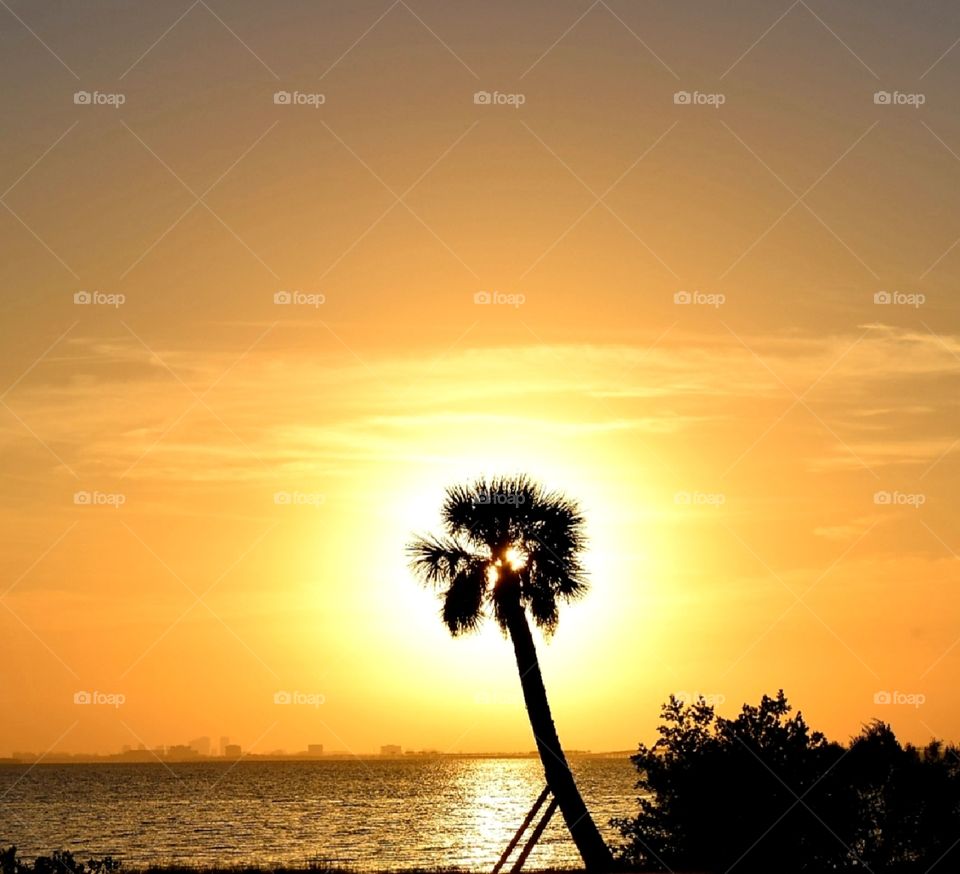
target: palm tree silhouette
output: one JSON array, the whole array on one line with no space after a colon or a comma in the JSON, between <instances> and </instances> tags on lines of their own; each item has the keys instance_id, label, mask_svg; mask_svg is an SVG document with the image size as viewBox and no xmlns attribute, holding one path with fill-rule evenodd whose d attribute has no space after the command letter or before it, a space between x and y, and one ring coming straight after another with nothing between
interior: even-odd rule
<instances>
[{"instance_id":1,"label":"palm tree silhouette","mask_svg":"<svg viewBox=\"0 0 960 874\"><path fill-rule=\"evenodd\" d=\"M456 485L447 490L441 512L443 535L417 537L408 547L413 569L424 582L441 589L442 619L453 637L476 630L489 615L512 640L525 703L546 779L588 871L610 871L613 859L584 803L565 758L551 714L528 617L549 635L557 628L559 603L579 599L586 591L588 581L579 556L585 544L582 516L578 504L558 493L550 493L526 476L480 479L472 485Z\"/></svg>"}]
</instances>

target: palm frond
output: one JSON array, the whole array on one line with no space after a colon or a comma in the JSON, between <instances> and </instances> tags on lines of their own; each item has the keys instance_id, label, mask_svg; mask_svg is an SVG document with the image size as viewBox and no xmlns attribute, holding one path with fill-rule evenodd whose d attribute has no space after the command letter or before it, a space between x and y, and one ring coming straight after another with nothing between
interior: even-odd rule
<instances>
[{"instance_id":1,"label":"palm frond","mask_svg":"<svg viewBox=\"0 0 960 874\"><path fill-rule=\"evenodd\" d=\"M535 545L555 555L558 560L565 560L574 556L586 547L586 538L584 530L585 520L579 507L575 502L558 493L548 493L541 496L532 509L529 525L529 534Z\"/></svg>"},{"instance_id":2,"label":"palm frond","mask_svg":"<svg viewBox=\"0 0 960 874\"><path fill-rule=\"evenodd\" d=\"M586 544L583 514L575 502L558 493L543 493L533 507L525 536L524 549L528 556L529 573L527 589L528 603L534 616L534 600L541 601L538 609L546 619L552 615L548 602L554 600L571 601L583 596L589 588L586 571L579 557Z\"/></svg>"},{"instance_id":3,"label":"palm frond","mask_svg":"<svg viewBox=\"0 0 960 874\"><path fill-rule=\"evenodd\" d=\"M557 626L559 617L557 601L552 592L544 588L533 588L527 599L530 614L535 624L544 631L548 637L552 635Z\"/></svg>"},{"instance_id":4,"label":"palm frond","mask_svg":"<svg viewBox=\"0 0 960 874\"><path fill-rule=\"evenodd\" d=\"M413 568L424 581L441 588L444 601L442 619L454 635L473 630L488 611L506 633L508 618L517 598L537 625L549 634L557 627L559 603L575 600L588 590L588 579L580 557L586 544L583 515L577 503L558 492L547 492L527 475L482 477L470 483L454 485L447 489L441 511L443 535L418 537L408 548ZM511 546L526 554L526 561L517 586L489 585L485 574L491 566L507 572Z\"/></svg>"},{"instance_id":5,"label":"palm frond","mask_svg":"<svg viewBox=\"0 0 960 874\"><path fill-rule=\"evenodd\" d=\"M442 516L445 529L450 536L467 538L474 544L485 546L493 551L505 544L520 541L532 506L539 500L540 488L526 475L515 476L482 477L469 484L454 486L448 489L442 510Z\"/></svg>"},{"instance_id":6,"label":"palm frond","mask_svg":"<svg viewBox=\"0 0 960 874\"><path fill-rule=\"evenodd\" d=\"M586 571L578 558L558 559L548 551L539 551L532 554L529 563L529 587L533 590L549 590L556 597L565 602L575 601L584 596L589 590L589 583Z\"/></svg>"},{"instance_id":7,"label":"palm frond","mask_svg":"<svg viewBox=\"0 0 960 874\"><path fill-rule=\"evenodd\" d=\"M423 535L415 538L407 547L411 567L416 575L426 584L436 586L449 585L459 572L477 557L454 538Z\"/></svg>"},{"instance_id":8,"label":"palm frond","mask_svg":"<svg viewBox=\"0 0 960 874\"><path fill-rule=\"evenodd\" d=\"M484 603L487 586L487 561L475 560L462 568L451 581L443 596L441 615L443 621L452 635L457 636L476 630L485 616Z\"/></svg>"}]
</instances>

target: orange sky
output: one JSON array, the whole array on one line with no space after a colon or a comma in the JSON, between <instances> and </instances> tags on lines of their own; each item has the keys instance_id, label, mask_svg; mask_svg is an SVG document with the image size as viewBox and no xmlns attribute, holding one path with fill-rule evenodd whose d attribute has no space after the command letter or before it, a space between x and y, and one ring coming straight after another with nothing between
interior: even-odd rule
<instances>
[{"instance_id":1,"label":"orange sky","mask_svg":"<svg viewBox=\"0 0 960 874\"><path fill-rule=\"evenodd\" d=\"M582 501L589 523L593 592L566 612L541 658L561 737L570 748L623 749L652 737L660 704L672 691L716 695L723 714L782 686L815 726L842 740L878 716L909 740L960 736L958 618L957 430L960 129L955 97L960 78L960 11L945 2L878 12L873 4L649 3L456 4L359 2L340 12L305 3L96 4L82 12L16 2L0 12L2 92L0 455L0 751L103 751L228 735L245 748L372 751L385 743L450 750L531 749L510 647L492 626L473 639L449 640L432 595L417 588L403 562L410 533L434 528L444 486L483 473L526 471ZM77 690L123 694L123 706L73 704ZM276 691L302 691L323 704L274 705ZM523 96L511 103L474 103L476 91ZM923 696L923 703L874 703L881 692ZM273 102L277 91L324 97L296 105Z\"/></svg>"}]
</instances>

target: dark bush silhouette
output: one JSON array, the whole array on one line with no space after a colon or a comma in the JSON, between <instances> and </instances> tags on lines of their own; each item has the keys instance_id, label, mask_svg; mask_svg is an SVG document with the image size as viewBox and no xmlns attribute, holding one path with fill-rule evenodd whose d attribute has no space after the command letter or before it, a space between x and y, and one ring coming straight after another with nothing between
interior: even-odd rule
<instances>
[{"instance_id":1,"label":"dark bush silhouette","mask_svg":"<svg viewBox=\"0 0 960 874\"><path fill-rule=\"evenodd\" d=\"M875 721L846 747L810 730L799 711L795 716L782 691L774 698L764 696L757 707L746 705L735 719L720 718L702 699L687 706L673 697L663 707L658 741L651 747L641 745L632 759L640 775L639 816L615 821L626 841L621 850L623 861L650 870L686 870L736 872L803 872L866 871L875 874L945 874L960 871L960 760L957 749L934 742L923 749L901 745L887 725Z\"/></svg>"},{"instance_id":2,"label":"dark bush silhouette","mask_svg":"<svg viewBox=\"0 0 960 874\"><path fill-rule=\"evenodd\" d=\"M17 847L14 845L0 851L0 874L87 874L115 874L122 866L121 861L110 856L99 859L89 859L86 864L76 859L70 851L56 850L49 856L38 856L32 865L17 856Z\"/></svg>"}]
</instances>

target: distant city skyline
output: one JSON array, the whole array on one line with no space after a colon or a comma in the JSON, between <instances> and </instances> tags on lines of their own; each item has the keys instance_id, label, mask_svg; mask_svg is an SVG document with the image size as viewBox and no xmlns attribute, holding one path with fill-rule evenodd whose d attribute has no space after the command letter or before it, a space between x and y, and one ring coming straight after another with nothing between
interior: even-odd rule
<instances>
[{"instance_id":1,"label":"distant city skyline","mask_svg":"<svg viewBox=\"0 0 960 874\"><path fill-rule=\"evenodd\" d=\"M306 760L317 759L427 757L495 758L524 758L537 756L537 750L445 751L427 748L413 749L397 744L383 744L376 750L352 751L341 749L326 749L322 743L308 743L304 749L293 751L280 748L269 750L250 750L237 743L230 743L228 737L220 736L217 751L213 750L208 736L201 736L185 744L179 743L152 746L124 744L118 751L102 753L88 752L56 752L40 753L33 751L14 750L8 756L0 755L0 764L19 763L110 762L122 761L137 762L161 761L166 762L184 762L208 760L265 759L283 759ZM631 755L633 750L598 751L570 749L567 755L605 757Z\"/></svg>"}]
</instances>

